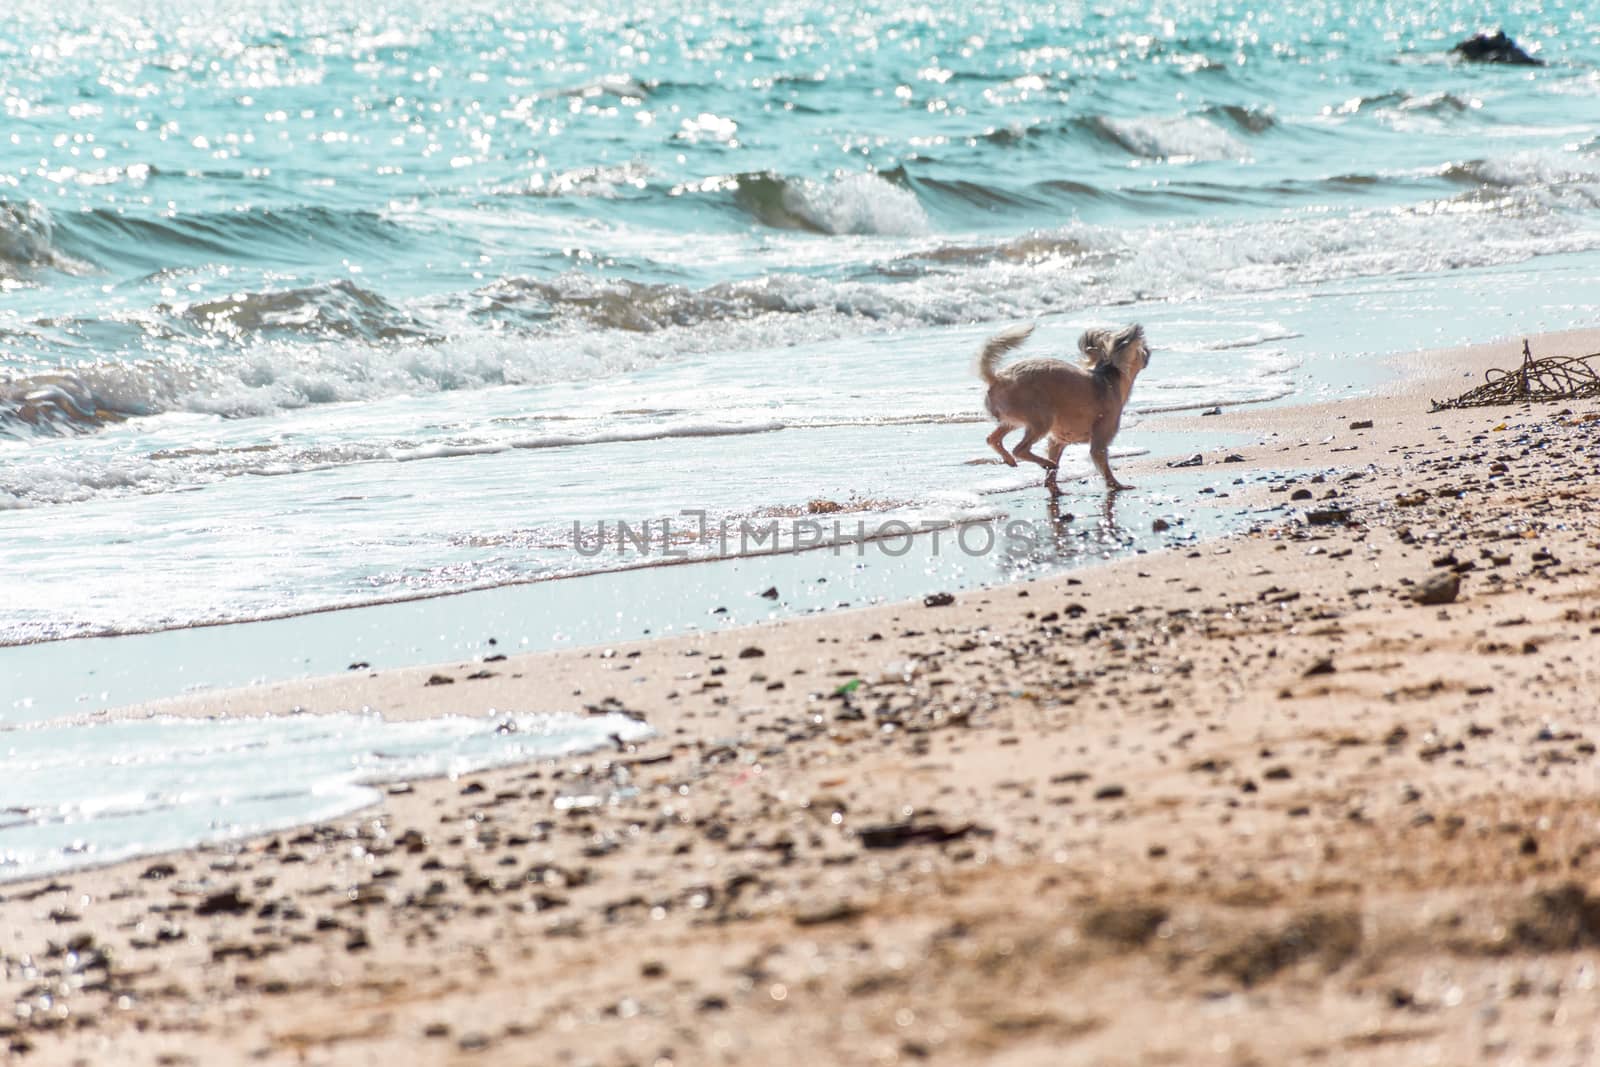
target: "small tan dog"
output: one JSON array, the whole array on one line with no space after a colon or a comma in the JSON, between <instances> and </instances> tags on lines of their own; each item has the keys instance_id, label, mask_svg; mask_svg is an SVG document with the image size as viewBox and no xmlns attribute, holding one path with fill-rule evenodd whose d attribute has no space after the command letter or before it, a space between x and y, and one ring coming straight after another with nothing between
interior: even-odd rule
<instances>
[{"instance_id":1,"label":"small tan dog","mask_svg":"<svg viewBox=\"0 0 1600 1067\"><path fill-rule=\"evenodd\" d=\"M985 407L1001 424L986 439L1010 467L1023 458L1047 469L1046 486L1055 494L1059 460L1067 444L1089 442L1091 458L1111 491L1132 488L1116 480L1109 467L1108 448L1119 429L1121 417L1136 376L1149 364L1150 352L1141 326L1136 324L1117 330L1088 329L1078 340L1083 366L1052 358L1030 358L996 369L1000 356L1024 343L1034 326L1011 328L987 340L980 354L977 370L989 387ZM1020 426L1026 433L1009 453L1003 442L1004 435ZM1047 435L1050 439L1047 458L1033 453L1032 446Z\"/></svg>"}]
</instances>

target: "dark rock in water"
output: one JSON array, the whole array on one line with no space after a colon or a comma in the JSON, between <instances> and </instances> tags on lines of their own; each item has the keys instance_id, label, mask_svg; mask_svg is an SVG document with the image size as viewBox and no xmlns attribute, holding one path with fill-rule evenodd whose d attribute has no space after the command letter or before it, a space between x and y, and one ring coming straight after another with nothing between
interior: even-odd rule
<instances>
[{"instance_id":1,"label":"dark rock in water","mask_svg":"<svg viewBox=\"0 0 1600 1067\"><path fill-rule=\"evenodd\" d=\"M928 595L924 599L924 605L928 607L940 607L949 606L955 603L955 598L953 594L946 592L939 592Z\"/></svg>"},{"instance_id":2,"label":"dark rock in water","mask_svg":"<svg viewBox=\"0 0 1600 1067\"><path fill-rule=\"evenodd\" d=\"M1532 56L1500 29L1491 34L1481 33L1460 42L1452 49L1452 53L1474 62L1543 66L1545 62Z\"/></svg>"},{"instance_id":3,"label":"dark rock in water","mask_svg":"<svg viewBox=\"0 0 1600 1067\"><path fill-rule=\"evenodd\" d=\"M1175 468L1197 467L1203 465L1203 456L1200 454L1196 454L1187 459L1179 461L1172 461L1168 463L1168 467Z\"/></svg>"},{"instance_id":4,"label":"dark rock in water","mask_svg":"<svg viewBox=\"0 0 1600 1067\"><path fill-rule=\"evenodd\" d=\"M779 592L775 586L765 589L760 595L764 598L776 600L779 596Z\"/></svg>"}]
</instances>

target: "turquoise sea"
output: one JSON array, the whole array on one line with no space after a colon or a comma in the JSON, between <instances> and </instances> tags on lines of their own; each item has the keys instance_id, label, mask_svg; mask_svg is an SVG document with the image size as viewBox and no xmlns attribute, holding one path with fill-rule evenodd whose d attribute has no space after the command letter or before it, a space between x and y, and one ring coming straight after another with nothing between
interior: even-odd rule
<instances>
[{"instance_id":1,"label":"turquoise sea","mask_svg":"<svg viewBox=\"0 0 1600 1067\"><path fill-rule=\"evenodd\" d=\"M875 523L1005 519L1038 494L1033 475L988 464L972 357L985 335L1019 320L1040 323L1030 350L1066 352L1085 326L1143 320L1156 354L1133 396L1136 413L1291 401L1370 385L1381 355L1594 322L1600 280L1600 22L1575 2L1072 3L513 5L485 0L378 3L65 0L13 7L0 28L0 646L275 617L638 565L639 553L582 554L572 529L696 513L719 523L793 515L824 499ZM1543 65L1467 64L1451 45L1501 25ZM82 709L37 707L16 675L0 723L47 720ZM1117 443L1122 455L1183 450L1133 417ZM32 826L53 818L46 793L0 797ZM1003 554L967 565L980 581L1015 576L1020 562ZM571 620L526 619L541 634Z\"/></svg>"}]
</instances>

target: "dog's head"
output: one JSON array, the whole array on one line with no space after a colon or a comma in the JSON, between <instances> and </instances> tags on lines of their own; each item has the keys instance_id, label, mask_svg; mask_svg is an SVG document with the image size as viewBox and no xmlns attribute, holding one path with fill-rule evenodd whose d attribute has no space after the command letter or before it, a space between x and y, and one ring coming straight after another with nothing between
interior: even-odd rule
<instances>
[{"instance_id":1,"label":"dog's head","mask_svg":"<svg viewBox=\"0 0 1600 1067\"><path fill-rule=\"evenodd\" d=\"M1132 324L1119 330L1093 329L1086 331L1080 338L1078 344L1086 363L1094 370L1106 364L1131 377L1141 372L1149 364L1150 352L1141 324Z\"/></svg>"}]
</instances>

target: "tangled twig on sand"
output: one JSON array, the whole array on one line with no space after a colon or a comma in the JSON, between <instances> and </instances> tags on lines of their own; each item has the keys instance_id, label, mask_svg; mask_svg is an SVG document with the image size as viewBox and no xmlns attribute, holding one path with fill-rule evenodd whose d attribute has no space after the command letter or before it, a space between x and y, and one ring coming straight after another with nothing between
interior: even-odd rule
<instances>
[{"instance_id":1,"label":"tangled twig on sand","mask_svg":"<svg viewBox=\"0 0 1600 1067\"><path fill-rule=\"evenodd\" d=\"M1432 402L1432 410L1481 406L1508 405L1518 403L1595 398L1600 397L1600 353L1585 356L1532 358L1528 342L1524 340L1522 366L1514 371L1492 369L1486 372L1486 383L1449 400Z\"/></svg>"}]
</instances>

